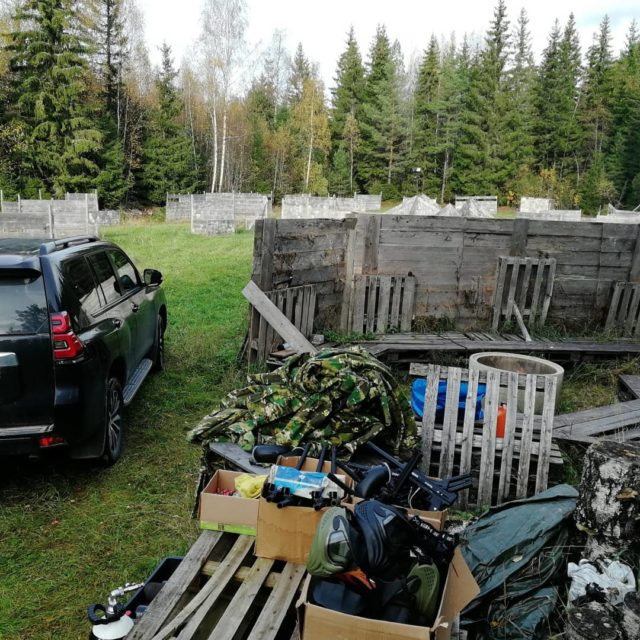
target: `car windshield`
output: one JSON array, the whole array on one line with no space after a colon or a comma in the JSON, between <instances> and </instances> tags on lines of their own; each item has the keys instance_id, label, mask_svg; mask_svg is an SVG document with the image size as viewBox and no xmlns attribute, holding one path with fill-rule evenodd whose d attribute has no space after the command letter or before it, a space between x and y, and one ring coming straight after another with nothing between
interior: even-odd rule
<instances>
[{"instance_id":1,"label":"car windshield","mask_svg":"<svg viewBox=\"0 0 640 640\"><path fill-rule=\"evenodd\" d=\"M29 270L27 271L0 271L0 335L32 334L45 332L49 330L46 299L42 275L36 271Z\"/></svg>"}]
</instances>

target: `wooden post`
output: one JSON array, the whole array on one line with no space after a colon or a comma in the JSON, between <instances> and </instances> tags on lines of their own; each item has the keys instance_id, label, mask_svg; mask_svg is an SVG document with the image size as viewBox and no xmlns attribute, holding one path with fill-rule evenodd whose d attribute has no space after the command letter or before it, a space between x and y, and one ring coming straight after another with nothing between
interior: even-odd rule
<instances>
[{"instance_id":1,"label":"wooden post","mask_svg":"<svg viewBox=\"0 0 640 640\"><path fill-rule=\"evenodd\" d=\"M529 220L525 218L516 218L514 221L511 241L510 256L519 256L521 257L526 256L526 248L529 224Z\"/></svg>"},{"instance_id":2,"label":"wooden post","mask_svg":"<svg viewBox=\"0 0 640 640\"><path fill-rule=\"evenodd\" d=\"M629 277L629 282L636 283L640 283L640 226L639 224L634 248L632 256L632 259Z\"/></svg>"},{"instance_id":3,"label":"wooden post","mask_svg":"<svg viewBox=\"0 0 640 640\"><path fill-rule=\"evenodd\" d=\"M90 224L89 215L89 208L88 193L85 193L85 231L88 236L89 234L89 222Z\"/></svg>"},{"instance_id":4,"label":"wooden post","mask_svg":"<svg viewBox=\"0 0 640 640\"><path fill-rule=\"evenodd\" d=\"M357 216L345 218L344 223L345 229L347 233L347 241L346 245L344 275L340 328L343 334L348 334L351 329L350 324L350 320L352 312L354 289L354 263L355 257L356 235Z\"/></svg>"},{"instance_id":5,"label":"wooden post","mask_svg":"<svg viewBox=\"0 0 640 640\"><path fill-rule=\"evenodd\" d=\"M55 237L54 222L53 210L51 202L49 202L48 205L48 216L50 232L50 237L53 238Z\"/></svg>"},{"instance_id":6,"label":"wooden post","mask_svg":"<svg viewBox=\"0 0 640 640\"><path fill-rule=\"evenodd\" d=\"M194 233L194 196L192 193L190 196L190 217L191 229L191 233Z\"/></svg>"},{"instance_id":7,"label":"wooden post","mask_svg":"<svg viewBox=\"0 0 640 640\"><path fill-rule=\"evenodd\" d=\"M368 214L366 220L364 244L364 254L362 274L377 274L378 264L379 240L382 220L380 214Z\"/></svg>"}]
</instances>

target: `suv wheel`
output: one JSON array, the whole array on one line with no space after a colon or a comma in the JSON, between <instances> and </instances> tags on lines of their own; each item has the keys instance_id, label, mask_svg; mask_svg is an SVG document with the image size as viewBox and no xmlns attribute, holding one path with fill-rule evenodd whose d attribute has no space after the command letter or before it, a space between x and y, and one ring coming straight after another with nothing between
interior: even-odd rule
<instances>
[{"instance_id":1,"label":"suv wheel","mask_svg":"<svg viewBox=\"0 0 640 640\"><path fill-rule=\"evenodd\" d=\"M156 333L153 355L153 371L160 371L164 370L165 364L165 353L164 330L164 323L162 317L158 316L157 320Z\"/></svg>"},{"instance_id":2,"label":"suv wheel","mask_svg":"<svg viewBox=\"0 0 640 640\"><path fill-rule=\"evenodd\" d=\"M115 463L121 455L123 446L124 418L124 406L121 386L119 382L116 378L109 378L106 385L105 398L105 444L103 457L106 463L110 465Z\"/></svg>"}]
</instances>

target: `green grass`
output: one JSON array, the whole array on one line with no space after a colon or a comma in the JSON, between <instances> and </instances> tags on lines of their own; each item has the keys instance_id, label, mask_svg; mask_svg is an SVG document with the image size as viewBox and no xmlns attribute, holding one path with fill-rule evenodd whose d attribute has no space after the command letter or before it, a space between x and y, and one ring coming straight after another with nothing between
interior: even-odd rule
<instances>
[{"instance_id":1,"label":"green grass","mask_svg":"<svg viewBox=\"0 0 640 640\"><path fill-rule=\"evenodd\" d=\"M185 225L127 224L106 231L107 238L121 244L141 269L152 266L164 272L169 314L166 371L147 380L127 413L129 433L123 458L108 470L84 463L30 464L15 461L4 464L0 473L0 640L70 640L88 637L87 606L94 602L106 602L107 591L125 582L143 580L163 556L184 553L197 535L197 525L190 518L200 450L184 440L187 430L214 407L224 393L242 383L242 374L236 359L246 331L246 307L240 291L250 276L253 235L247 232L223 237L192 236Z\"/></svg>"}]
</instances>

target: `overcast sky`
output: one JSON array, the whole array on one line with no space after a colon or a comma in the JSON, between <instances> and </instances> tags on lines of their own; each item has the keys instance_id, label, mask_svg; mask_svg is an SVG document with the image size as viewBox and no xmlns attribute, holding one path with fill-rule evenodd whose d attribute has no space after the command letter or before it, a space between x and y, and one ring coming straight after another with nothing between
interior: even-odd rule
<instances>
[{"instance_id":1,"label":"overcast sky","mask_svg":"<svg viewBox=\"0 0 640 640\"><path fill-rule=\"evenodd\" d=\"M491 20L496 0L446 0L440 3L433 0L322 0L313 3L308 0L248 0L249 14L248 39L252 46L268 44L275 29L285 31L287 47L292 52L300 41L308 57L319 64L321 74L327 85L332 86L338 56L344 49L347 30L352 23L362 52L365 59L377 24L385 24L390 38L399 40L406 58L425 49L431 34L448 35L454 30L459 38L465 33L483 34ZM592 40L592 36L605 12L611 19L615 53L623 46L625 34L633 17L640 22L640 0L538 0L528 5L520 0L507 0L508 14L513 25L522 5L527 8L536 56L542 51L555 18L565 23L571 11L575 13L584 52ZM175 60L178 64L199 35L201 9L204 0L139 0L145 19L145 32L153 63L158 61L158 47L164 39L172 46Z\"/></svg>"}]
</instances>

